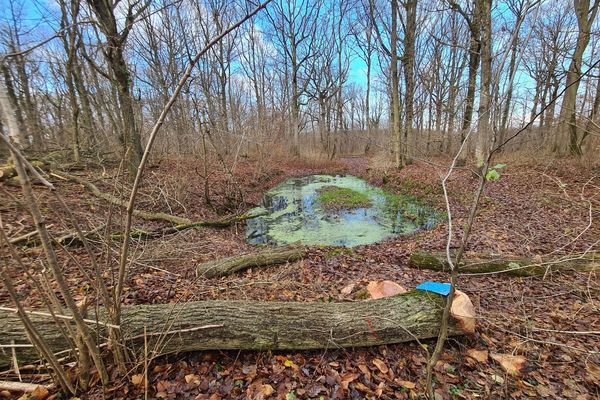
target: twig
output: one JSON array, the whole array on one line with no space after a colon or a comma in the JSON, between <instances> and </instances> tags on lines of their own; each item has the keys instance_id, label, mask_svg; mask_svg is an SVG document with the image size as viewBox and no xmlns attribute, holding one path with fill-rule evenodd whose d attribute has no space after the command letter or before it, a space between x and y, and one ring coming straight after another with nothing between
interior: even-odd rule
<instances>
[{"instance_id":1,"label":"twig","mask_svg":"<svg viewBox=\"0 0 600 400\"><path fill-rule=\"evenodd\" d=\"M70 320L75 319L71 316L65 315L54 314L54 316L49 313L42 312L38 311L24 310L25 313L32 315L47 317L55 317L59 319ZM94 320L88 319L83 319L83 321L91 324L95 324L112 328L116 329L120 329L120 326L112 324ZM0 311L6 311L16 313L18 313L18 309L2 306L0 306Z\"/></svg>"}]
</instances>

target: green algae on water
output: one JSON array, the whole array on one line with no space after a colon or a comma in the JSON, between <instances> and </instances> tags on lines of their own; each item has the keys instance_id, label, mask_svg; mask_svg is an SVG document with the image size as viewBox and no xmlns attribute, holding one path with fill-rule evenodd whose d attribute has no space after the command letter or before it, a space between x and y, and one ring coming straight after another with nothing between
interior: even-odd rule
<instances>
[{"instance_id":1,"label":"green algae on water","mask_svg":"<svg viewBox=\"0 0 600 400\"><path fill-rule=\"evenodd\" d=\"M265 194L262 206L249 211L257 217L247 220L246 231L247 241L252 244L269 244L282 245L299 242L308 245L354 246L374 243L398 235L410 234L418 230L431 228L439 219L439 213L409 196L396 195L370 185L365 181L353 176L314 175L298 178L291 178L271 189ZM338 200L335 207L328 206L328 199ZM328 193L323 202L324 193Z\"/></svg>"},{"instance_id":2,"label":"green algae on water","mask_svg":"<svg viewBox=\"0 0 600 400\"><path fill-rule=\"evenodd\" d=\"M367 193L349 188L336 186L326 186L320 189L317 189L318 196L317 197L317 201L325 210L332 210L360 208L369 207L371 204L371 200Z\"/></svg>"}]
</instances>

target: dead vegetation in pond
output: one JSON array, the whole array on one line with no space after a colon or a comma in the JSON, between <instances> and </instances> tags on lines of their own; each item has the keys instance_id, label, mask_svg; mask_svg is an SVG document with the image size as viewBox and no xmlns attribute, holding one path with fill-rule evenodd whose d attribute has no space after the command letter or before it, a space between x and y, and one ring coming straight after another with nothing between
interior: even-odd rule
<instances>
[{"instance_id":1,"label":"dead vegetation in pond","mask_svg":"<svg viewBox=\"0 0 600 400\"><path fill-rule=\"evenodd\" d=\"M318 194L317 201L324 209L329 210L351 209L371 207L372 203L368 195L362 192L349 188L334 186L327 186L317 190Z\"/></svg>"}]
</instances>

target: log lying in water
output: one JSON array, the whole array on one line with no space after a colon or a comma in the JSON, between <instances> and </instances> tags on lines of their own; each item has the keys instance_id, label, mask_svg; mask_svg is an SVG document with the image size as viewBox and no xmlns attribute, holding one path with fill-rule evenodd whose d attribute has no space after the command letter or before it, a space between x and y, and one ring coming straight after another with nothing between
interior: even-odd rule
<instances>
[{"instance_id":1,"label":"log lying in water","mask_svg":"<svg viewBox=\"0 0 600 400\"><path fill-rule=\"evenodd\" d=\"M302 258L306 255L306 249L300 246L282 246L284 247L267 248L253 253L229 257L204 263L197 266L197 275L210 278L224 276L243 270L250 268L274 265L298 260Z\"/></svg>"},{"instance_id":2,"label":"log lying in water","mask_svg":"<svg viewBox=\"0 0 600 400\"><path fill-rule=\"evenodd\" d=\"M377 300L333 303L307 302L208 301L169 304L123 306L121 330L129 341L128 346L136 351L143 351L145 326L150 350L155 349L155 355L189 351L218 349L265 350L296 350L367 346L405 342L420 339L436 337L439 330L444 299L436 294L416 291ZM10 345L13 341L17 346L27 344L27 337L17 315L9 312L0 311L0 345ZM51 318L35 315L29 315L33 322L52 349L56 352L66 350L68 344ZM19 364L31 363L39 357L32 347L15 347ZM11 350L3 347L0 351L0 367L5 368L11 365ZM92 325L100 337L106 337L105 327ZM462 333L453 322L450 330L453 335Z\"/></svg>"},{"instance_id":3,"label":"log lying in water","mask_svg":"<svg viewBox=\"0 0 600 400\"><path fill-rule=\"evenodd\" d=\"M567 270L590 271L596 268L600 268L600 253L589 253L580 256L576 255L566 257L552 261L543 262L540 260L489 255L490 254L468 254L459 265L458 268L461 273L504 273L515 276L532 276L543 275L549 270ZM450 270L444 253L415 252L410 255L409 264L412 268L435 270L439 271Z\"/></svg>"}]
</instances>

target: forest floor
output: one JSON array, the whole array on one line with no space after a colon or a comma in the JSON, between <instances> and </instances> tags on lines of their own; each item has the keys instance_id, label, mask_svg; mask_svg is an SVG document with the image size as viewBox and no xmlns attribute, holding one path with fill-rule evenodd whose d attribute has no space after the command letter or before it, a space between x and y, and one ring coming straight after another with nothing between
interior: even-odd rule
<instances>
[{"instance_id":1,"label":"forest floor","mask_svg":"<svg viewBox=\"0 0 600 400\"><path fill-rule=\"evenodd\" d=\"M460 277L458 287L469 295L477 309L477 333L450 339L435 372L439 398L558 398L591 399L600 397L600 275L596 272L553 272L543 277L517 278L498 274ZM313 248L306 259L293 263L252 270L221 278L196 278L195 267L198 263L253 250L245 241L243 221L226 228L191 229L157 239L134 242L124 302L128 304L163 303L198 300L227 299L297 301L347 300L341 289L353 283L358 289L375 280L391 280L409 289L426 280L448 281L447 274L408 268L408 256L415 250L443 250L447 235L447 223L439 223L434 229L350 249ZM149 398L231 399L370 398L394 399L421 398L425 385L426 350L416 342L375 347L339 350L291 352L208 351L164 357L152 361L149 373ZM565 160L542 163L508 162L499 180L487 184L467 251L543 258L600 248L600 167ZM266 190L288 177L319 173L356 175L388 190L413 194L441 211L446 211L440 182L449 160L433 163L417 162L397 172L376 159L349 157L334 161L271 160L267 162L242 161L235 167L234 178L220 172L209 175L211 207L205 202L202 167L194 160L161 160L147 170L137 208L148 211L162 211L195 220L216 218L242 212L258 204ZM118 231L123 211L97 198L80 185L51 177L81 224L88 229L107 223L112 232ZM449 199L457 233L452 246L457 247L477 183L469 169L455 171L449 182ZM34 230L28 214L0 190L0 217L11 238ZM87 264L87 256L82 249L59 250L59 257L78 299L84 298L89 287L79 269ZM76 172L107 192L127 198L127 182L114 178L116 170L90 173ZM54 234L71 229L53 198L41 188L36 192ZM528 365L519 376L510 375L484 352L472 353L473 348L491 353L525 356ZM144 387L120 379L104 398L143 398ZM27 286L24 272L13 269L15 283L27 306L39 306L35 290ZM108 272L115 268L119 243L95 243ZM42 257L40 248L21 249L28 267L35 271ZM136 228L152 229L166 224L135 219ZM99 387L80 398L103 398ZM0 305L10 305L6 293L0 288ZM4 189L18 198L20 189L6 185ZM421 344L431 349L434 341L428 339Z\"/></svg>"}]
</instances>

